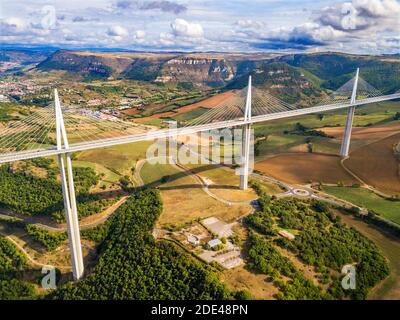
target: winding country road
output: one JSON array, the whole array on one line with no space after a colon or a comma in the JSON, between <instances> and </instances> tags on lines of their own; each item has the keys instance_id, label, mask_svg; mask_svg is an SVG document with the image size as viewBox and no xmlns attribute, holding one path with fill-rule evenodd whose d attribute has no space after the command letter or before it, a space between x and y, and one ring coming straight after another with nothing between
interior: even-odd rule
<instances>
[{"instance_id":1,"label":"winding country road","mask_svg":"<svg viewBox=\"0 0 400 320\"><path fill-rule=\"evenodd\" d=\"M51 264L47 264L36 261L20 244L11 237L5 234L0 231L0 235L5 237L8 240L14 244L26 257L31 264L35 266L42 267L48 266ZM72 267L70 266L57 266L55 267L61 270L66 270L68 271L72 269Z\"/></svg>"},{"instance_id":2,"label":"winding country road","mask_svg":"<svg viewBox=\"0 0 400 320\"><path fill-rule=\"evenodd\" d=\"M21 215L8 211L6 212L0 213L0 218L5 220L9 220L13 219L24 222L28 224L32 224L52 232L63 232L67 230L67 227L63 225L61 226L53 226L37 222L36 218L30 216L24 217ZM121 205L126 202L129 196L125 196L99 214L96 214L100 217L93 221L85 223L86 222L80 222L80 230L91 229L103 223L110 218Z\"/></svg>"}]
</instances>

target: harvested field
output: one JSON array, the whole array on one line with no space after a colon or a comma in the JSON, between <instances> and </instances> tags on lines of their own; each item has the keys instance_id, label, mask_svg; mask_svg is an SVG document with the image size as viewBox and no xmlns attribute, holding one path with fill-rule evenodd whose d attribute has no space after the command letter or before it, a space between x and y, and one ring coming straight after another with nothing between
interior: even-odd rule
<instances>
[{"instance_id":1,"label":"harvested field","mask_svg":"<svg viewBox=\"0 0 400 320\"><path fill-rule=\"evenodd\" d=\"M307 184L311 182L321 182L331 184L341 182L345 184L352 184L358 182L340 166L340 158L335 156L329 155L306 153L299 153L297 154L284 154L276 156L270 158L256 163L255 165L255 169L279 180L295 184Z\"/></svg>"},{"instance_id":2,"label":"harvested field","mask_svg":"<svg viewBox=\"0 0 400 320\"><path fill-rule=\"evenodd\" d=\"M151 165L147 163L142 167L141 175L145 183L151 183L158 182L163 202L163 211L157 224L163 226L168 226L176 228L192 221L196 219L214 216L226 222L230 223L240 217L250 213L252 209L250 205L245 204L241 205L230 206L220 202L206 194L201 185L194 177L187 173L181 171L173 165ZM160 182L161 178L168 176L165 183Z\"/></svg>"},{"instance_id":3,"label":"harvested field","mask_svg":"<svg viewBox=\"0 0 400 320\"><path fill-rule=\"evenodd\" d=\"M371 143L379 140L384 139L392 135L400 132L400 123L391 123L387 125L380 125L368 127L354 127L352 132L351 151L354 151L359 148ZM343 134L344 127L331 127L329 128L324 128L318 129L335 138L341 141Z\"/></svg>"},{"instance_id":4,"label":"harvested field","mask_svg":"<svg viewBox=\"0 0 400 320\"><path fill-rule=\"evenodd\" d=\"M350 158L344 162L344 165L353 172L366 183L386 193L393 194L400 194L400 177L399 173L400 167L400 163L394 156L393 146L400 141L400 133L399 133L365 146L350 153Z\"/></svg>"},{"instance_id":5,"label":"harvested field","mask_svg":"<svg viewBox=\"0 0 400 320\"><path fill-rule=\"evenodd\" d=\"M226 284L229 289L234 290L247 290L250 292L253 299L266 299L268 300L275 299L274 297L279 291L273 284L272 282L267 281L268 276L261 274L257 274L253 272L246 269L246 268L242 266L237 268L226 270L222 273L221 281Z\"/></svg>"},{"instance_id":6,"label":"harvested field","mask_svg":"<svg viewBox=\"0 0 400 320\"><path fill-rule=\"evenodd\" d=\"M230 201L248 201L253 200L257 198L257 196L253 189L249 188L248 190L242 190L239 188L240 180L240 176L235 174L234 170L214 165L204 165L185 164L184 166L190 170L192 174L195 174L201 178L208 185L209 189L212 193L225 200Z\"/></svg>"},{"instance_id":7,"label":"harvested field","mask_svg":"<svg viewBox=\"0 0 400 320\"><path fill-rule=\"evenodd\" d=\"M211 109L217 106L222 102L232 96L235 93L232 91L228 91L211 97L199 102L182 107L176 109L172 111L157 113L150 116L136 119L133 120L136 122L143 122L147 121L151 119L166 118L172 117L195 110L195 109L202 108Z\"/></svg>"},{"instance_id":8,"label":"harvested field","mask_svg":"<svg viewBox=\"0 0 400 320\"><path fill-rule=\"evenodd\" d=\"M141 111L137 108L135 107L133 108L127 109L120 111L122 114L130 116L133 115L137 114Z\"/></svg>"}]
</instances>

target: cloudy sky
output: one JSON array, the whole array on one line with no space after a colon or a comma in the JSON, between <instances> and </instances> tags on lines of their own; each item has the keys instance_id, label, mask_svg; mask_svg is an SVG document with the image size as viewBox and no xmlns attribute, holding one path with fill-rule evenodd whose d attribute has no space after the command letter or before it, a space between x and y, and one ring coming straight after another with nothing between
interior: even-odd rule
<instances>
[{"instance_id":1,"label":"cloudy sky","mask_svg":"<svg viewBox=\"0 0 400 320\"><path fill-rule=\"evenodd\" d=\"M400 2L396 0L284 0L152 0L56 0L52 1L40 0L14 0L0 2L0 41L7 45L50 46L65 48L120 48L138 50L233 51L322 51L331 50L358 53L400 53Z\"/></svg>"}]
</instances>

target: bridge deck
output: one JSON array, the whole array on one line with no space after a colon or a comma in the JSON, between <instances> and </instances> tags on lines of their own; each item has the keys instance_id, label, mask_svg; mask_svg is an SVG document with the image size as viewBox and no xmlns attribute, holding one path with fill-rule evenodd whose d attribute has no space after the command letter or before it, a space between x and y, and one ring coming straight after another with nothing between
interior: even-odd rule
<instances>
[{"instance_id":1,"label":"bridge deck","mask_svg":"<svg viewBox=\"0 0 400 320\"><path fill-rule=\"evenodd\" d=\"M367 104L392 100L396 99L400 99L400 92L394 94L357 100L355 103L338 103L287 111L255 116L246 121L242 118L232 120L215 122L201 125L172 129L158 130L128 135L121 137L104 139L88 142L71 144L68 149L57 150L56 147L0 154L0 164L16 161L67 153L106 147L142 141L150 141L156 139L174 136L187 135L199 132L238 126L255 123L300 116L309 114L325 112L348 108L351 106L359 106Z\"/></svg>"}]
</instances>

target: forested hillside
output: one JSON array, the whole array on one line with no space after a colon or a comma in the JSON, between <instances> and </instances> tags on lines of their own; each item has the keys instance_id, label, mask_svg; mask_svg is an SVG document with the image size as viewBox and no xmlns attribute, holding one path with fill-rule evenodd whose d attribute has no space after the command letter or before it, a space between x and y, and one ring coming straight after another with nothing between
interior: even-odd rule
<instances>
[{"instance_id":1,"label":"forested hillside","mask_svg":"<svg viewBox=\"0 0 400 320\"><path fill-rule=\"evenodd\" d=\"M392 93L395 89L400 87L400 59L395 57L390 58L375 56L365 56L351 55L339 53L319 53L315 54L299 54L283 56L276 60L285 62L293 66L304 68L324 81L322 87L333 90L339 87L354 76L356 68L360 68L360 76L369 83L384 93Z\"/></svg>"},{"instance_id":2,"label":"forested hillside","mask_svg":"<svg viewBox=\"0 0 400 320\"><path fill-rule=\"evenodd\" d=\"M0 235L0 300L29 299L34 298L35 292L32 284L30 284L21 280L23 270L26 266L26 258L17 249L14 244Z\"/></svg>"},{"instance_id":3,"label":"forested hillside","mask_svg":"<svg viewBox=\"0 0 400 320\"><path fill-rule=\"evenodd\" d=\"M327 204L322 202L293 199L281 199L271 201L266 195L260 199L261 210L248 217L246 221L252 231L249 242L249 254L253 268L260 272L270 275L281 291L278 298L283 299L341 299L345 298L358 299L366 299L369 290L389 274L389 268L387 262L378 249L372 242L355 230L346 226ZM293 262L279 252L278 247L287 250L307 265L312 266L319 275L319 287L314 284L298 271ZM352 290L344 290L341 285L341 270L343 266L349 264L354 265L356 272L356 288ZM292 240L278 236L278 230L288 230L297 236ZM327 290L322 290L322 285L326 286ZM286 281L281 275L290 279Z\"/></svg>"},{"instance_id":4,"label":"forested hillside","mask_svg":"<svg viewBox=\"0 0 400 320\"><path fill-rule=\"evenodd\" d=\"M41 178L26 172L13 170L10 166L5 165L0 167L0 207L6 208L18 213L32 215L49 215L59 222L64 221L64 216L61 186L55 176L48 178ZM77 195L78 209L78 213L81 218L101 211L110 204L114 200L103 199L98 195L90 194L89 190L91 186L97 184L98 178L93 170L89 168L75 168L73 169Z\"/></svg>"},{"instance_id":5,"label":"forested hillside","mask_svg":"<svg viewBox=\"0 0 400 320\"><path fill-rule=\"evenodd\" d=\"M151 233L155 222L162 210L161 198L157 190L146 190L134 194L117 212L113 217L105 240L100 246L100 258L95 268L91 274L77 283L69 283L56 291L49 297L55 299L185 299L227 299L231 295L219 281L216 274L175 245L166 241L156 242Z\"/></svg>"},{"instance_id":6,"label":"forested hillside","mask_svg":"<svg viewBox=\"0 0 400 320\"><path fill-rule=\"evenodd\" d=\"M284 101L290 103L300 103L307 105L320 100L325 96L325 92L321 90L318 83L312 75L306 74L297 68L291 66L286 63L280 62L273 62L271 63L265 63L250 72L252 76L252 84L257 88L268 90L270 93ZM246 87L248 84L248 73L238 78L229 84L225 89L237 89Z\"/></svg>"}]
</instances>

